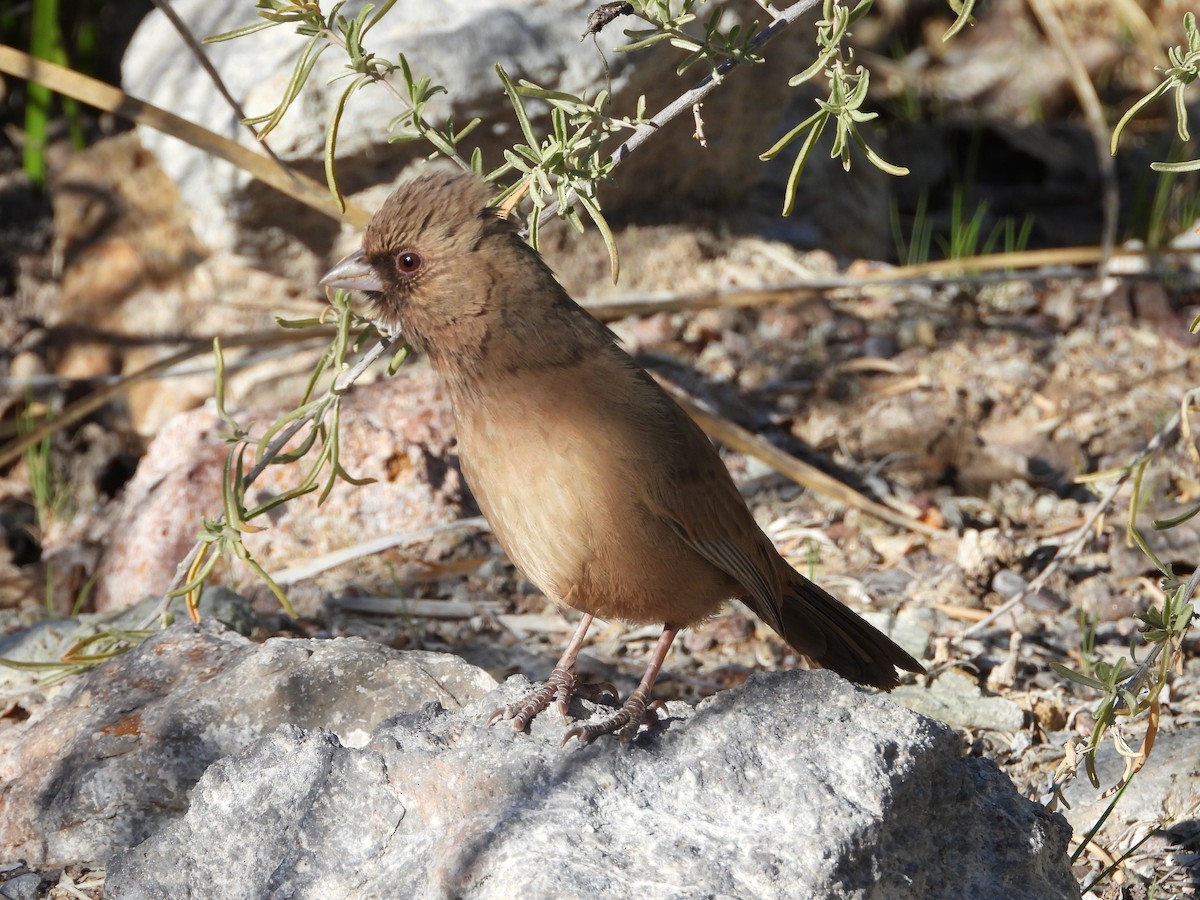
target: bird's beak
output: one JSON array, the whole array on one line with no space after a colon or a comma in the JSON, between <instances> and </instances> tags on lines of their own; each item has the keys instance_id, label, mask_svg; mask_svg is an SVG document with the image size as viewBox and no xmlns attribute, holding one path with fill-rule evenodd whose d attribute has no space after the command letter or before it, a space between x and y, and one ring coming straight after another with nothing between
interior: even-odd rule
<instances>
[{"instance_id":1,"label":"bird's beak","mask_svg":"<svg viewBox=\"0 0 1200 900\"><path fill-rule=\"evenodd\" d=\"M359 249L341 260L322 277L319 284L324 287L364 292L383 292L384 286L373 266L368 262L363 250Z\"/></svg>"}]
</instances>

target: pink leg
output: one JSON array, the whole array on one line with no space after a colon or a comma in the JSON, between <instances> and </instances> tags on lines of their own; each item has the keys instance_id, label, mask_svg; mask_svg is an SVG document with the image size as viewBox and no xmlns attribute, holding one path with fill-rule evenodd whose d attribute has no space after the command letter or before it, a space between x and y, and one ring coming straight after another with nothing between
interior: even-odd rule
<instances>
[{"instance_id":1,"label":"pink leg","mask_svg":"<svg viewBox=\"0 0 1200 900\"><path fill-rule=\"evenodd\" d=\"M578 694L597 696L602 693L608 693L616 698L616 689L611 685L604 684L595 686L598 690L591 690L592 686L582 686L578 684L574 671L577 658L593 618L591 614L584 614L566 649L545 684L512 704L494 710L488 718L489 725L500 719L511 719L515 730L523 731L533 719L554 701L561 716L565 722L572 697Z\"/></svg>"},{"instance_id":2,"label":"pink leg","mask_svg":"<svg viewBox=\"0 0 1200 900\"><path fill-rule=\"evenodd\" d=\"M650 662L639 684L618 712L596 723L576 726L567 731L563 741L564 746L573 736L583 744L587 744L601 735L617 733L623 743L633 738L646 718L652 689L656 679L679 629L669 625L665 625Z\"/></svg>"}]
</instances>

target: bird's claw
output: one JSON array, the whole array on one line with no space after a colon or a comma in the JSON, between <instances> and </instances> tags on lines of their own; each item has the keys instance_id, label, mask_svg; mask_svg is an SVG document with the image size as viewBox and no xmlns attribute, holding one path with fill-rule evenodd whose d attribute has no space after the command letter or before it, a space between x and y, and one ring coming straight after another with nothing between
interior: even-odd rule
<instances>
[{"instance_id":1,"label":"bird's claw","mask_svg":"<svg viewBox=\"0 0 1200 900\"><path fill-rule=\"evenodd\" d=\"M577 738L581 744L586 745L604 734L616 734L623 745L635 738L642 724L653 725L660 721L657 712L666 707L659 701L649 702L645 694L639 689L634 691L619 710L614 714L594 723L577 725L566 732L562 743L564 747L572 738Z\"/></svg>"},{"instance_id":2,"label":"bird's claw","mask_svg":"<svg viewBox=\"0 0 1200 900\"><path fill-rule=\"evenodd\" d=\"M513 703L495 709L488 715L487 724L491 725L502 719L512 719L514 730L523 731L534 718L553 703L565 723L567 721L571 700L577 696L592 702L616 706L619 700L619 694L616 686L609 682L580 684L573 671L557 666L545 683Z\"/></svg>"},{"instance_id":3,"label":"bird's claw","mask_svg":"<svg viewBox=\"0 0 1200 900\"><path fill-rule=\"evenodd\" d=\"M564 719L572 697L579 688L575 674L569 669L556 667L543 685L511 704L493 710L487 719L487 724L493 724L501 719L511 719L515 731L523 731L535 717L547 708L557 698L557 706Z\"/></svg>"}]
</instances>

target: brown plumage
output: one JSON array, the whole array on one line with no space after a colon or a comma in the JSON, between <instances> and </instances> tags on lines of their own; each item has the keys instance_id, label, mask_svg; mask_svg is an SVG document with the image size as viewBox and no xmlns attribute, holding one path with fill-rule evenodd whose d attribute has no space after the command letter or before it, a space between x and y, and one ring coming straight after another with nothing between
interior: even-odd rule
<instances>
[{"instance_id":1,"label":"brown plumage","mask_svg":"<svg viewBox=\"0 0 1200 900\"><path fill-rule=\"evenodd\" d=\"M496 712L521 728L555 699L563 714L577 686L572 668L592 616L666 626L645 678L620 711L598 723L575 728L566 733L586 742L603 733L633 734L643 720L653 683L677 630L710 617L727 599L740 598L800 653L853 681L891 690L898 682L896 668L922 673L919 662L819 587L793 570L758 527L710 441L685 413L615 342L612 333L569 298L539 255L519 239L513 226L486 207L490 189L476 177L436 175L404 184L389 198L367 227L361 249L327 273L321 284L367 292L375 314L428 356L448 388L454 410L462 472L509 558L552 600L586 614L548 683L521 702Z\"/></svg>"}]
</instances>

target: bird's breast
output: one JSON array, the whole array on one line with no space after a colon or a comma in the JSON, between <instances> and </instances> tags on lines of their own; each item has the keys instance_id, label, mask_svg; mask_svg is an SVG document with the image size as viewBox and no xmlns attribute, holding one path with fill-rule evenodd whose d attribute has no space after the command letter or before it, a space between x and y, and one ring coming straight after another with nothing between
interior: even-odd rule
<instances>
[{"instance_id":1,"label":"bird's breast","mask_svg":"<svg viewBox=\"0 0 1200 900\"><path fill-rule=\"evenodd\" d=\"M646 509L641 479L654 477L655 456L668 450L648 426L644 409L630 408L627 395L622 398L622 371L589 373L586 367L578 371L553 370L554 378L540 372L515 375L454 397L460 459L464 475L501 545L522 572L554 601L605 618L686 625L713 613L722 601L738 593L728 578L681 541L669 523Z\"/></svg>"}]
</instances>

